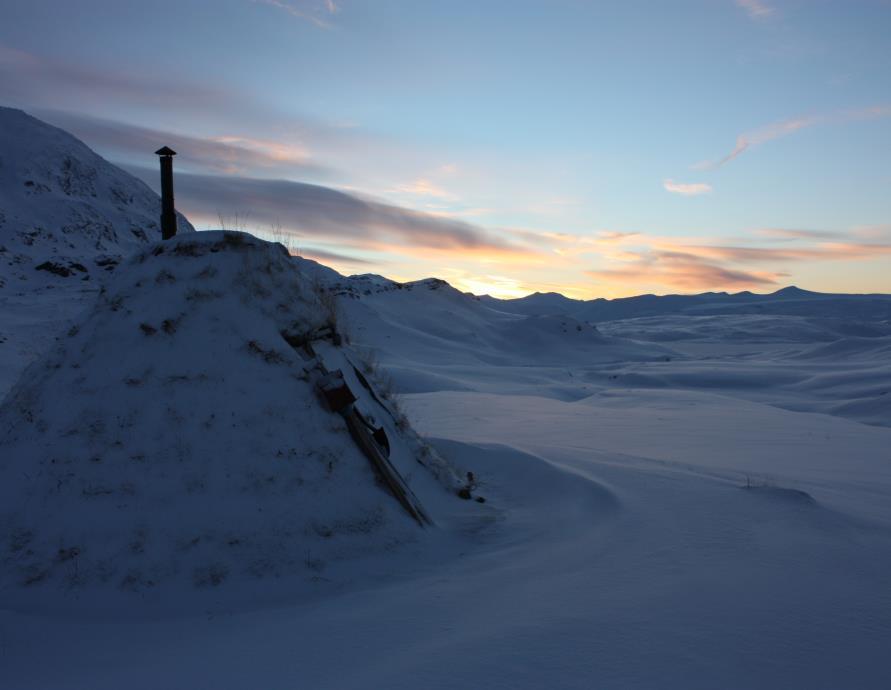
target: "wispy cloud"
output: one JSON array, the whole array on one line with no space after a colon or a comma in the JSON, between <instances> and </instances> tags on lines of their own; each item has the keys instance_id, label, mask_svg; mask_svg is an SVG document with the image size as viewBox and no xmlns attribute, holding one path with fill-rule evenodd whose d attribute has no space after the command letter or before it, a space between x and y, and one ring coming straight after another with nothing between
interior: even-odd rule
<instances>
[{"instance_id":1,"label":"wispy cloud","mask_svg":"<svg viewBox=\"0 0 891 690\"><path fill-rule=\"evenodd\" d=\"M399 185L394 189L395 192L412 195L431 197L439 199L455 199L454 195L425 178L419 178L410 183Z\"/></svg>"},{"instance_id":2,"label":"wispy cloud","mask_svg":"<svg viewBox=\"0 0 891 690\"><path fill-rule=\"evenodd\" d=\"M765 241L784 242L781 246L713 244L694 239L682 239L639 234L617 235L616 239L595 252L589 246L585 253L598 255L610 263L600 268L588 270L587 275L603 281L618 281L663 287L674 290L751 289L776 284L788 275L789 265L805 262L859 261L891 256L891 233L880 230L871 232L855 229L847 233L824 231L774 228L755 231L751 234L764 237Z\"/></svg>"},{"instance_id":3,"label":"wispy cloud","mask_svg":"<svg viewBox=\"0 0 891 690\"><path fill-rule=\"evenodd\" d=\"M775 14L777 9L762 0L735 0L736 5L744 10L748 14L750 18L757 20L763 20Z\"/></svg>"},{"instance_id":4,"label":"wispy cloud","mask_svg":"<svg viewBox=\"0 0 891 690\"><path fill-rule=\"evenodd\" d=\"M598 239L604 242L618 242L627 240L630 238L639 236L640 232L627 232L607 231L603 231L598 234Z\"/></svg>"},{"instance_id":5,"label":"wispy cloud","mask_svg":"<svg viewBox=\"0 0 891 690\"><path fill-rule=\"evenodd\" d=\"M162 131L121 122L61 111L37 111L40 116L74 134L110 157L120 161L134 163L151 159L154 151L162 145L168 145L178 152L176 167L193 172L220 173L256 176L264 175L325 177L330 173L329 169L315 162L303 144L254 138L242 135L219 136L202 138L168 131Z\"/></svg>"},{"instance_id":6,"label":"wispy cloud","mask_svg":"<svg viewBox=\"0 0 891 690\"><path fill-rule=\"evenodd\" d=\"M178 206L188 215L210 219L237 214L261 228L279 224L287 231L299 236L319 240L349 241L356 247L414 255L426 251L456 251L502 255L532 255L532 250L485 228L459 220L444 218L362 197L323 186L285 180L179 173L176 178ZM127 167L152 186L157 187L157 172L153 169Z\"/></svg>"},{"instance_id":7,"label":"wispy cloud","mask_svg":"<svg viewBox=\"0 0 891 690\"><path fill-rule=\"evenodd\" d=\"M776 285L782 274L739 270L708 261L696 255L682 252L655 251L636 255L632 260L621 266L587 271L588 275L599 280L635 282L641 284L660 285L679 290L729 289L745 289Z\"/></svg>"},{"instance_id":8,"label":"wispy cloud","mask_svg":"<svg viewBox=\"0 0 891 690\"><path fill-rule=\"evenodd\" d=\"M312 259L322 263L333 263L338 264L342 263L354 265L367 266L374 264L369 260L341 253L307 247L308 248L298 247L291 252L302 257Z\"/></svg>"},{"instance_id":9,"label":"wispy cloud","mask_svg":"<svg viewBox=\"0 0 891 690\"><path fill-rule=\"evenodd\" d=\"M803 239L816 240L825 240L840 239L846 236L843 232L802 229L774 228L762 228L754 231L754 234L769 238L785 240L799 240Z\"/></svg>"},{"instance_id":10,"label":"wispy cloud","mask_svg":"<svg viewBox=\"0 0 891 690\"><path fill-rule=\"evenodd\" d=\"M829 114L804 116L780 121L740 134L732 151L716 161L703 161L694 165L694 169L711 169L718 168L734 160L749 149L811 127L824 124L840 124L887 117L891 117L891 104L882 104L865 108L848 110Z\"/></svg>"},{"instance_id":11,"label":"wispy cloud","mask_svg":"<svg viewBox=\"0 0 891 690\"><path fill-rule=\"evenodd\" d=\"M891 254L891 245L875 243L843 242L822 242L816 245L795 248L786 246L780 248L710 245L684 245L685 250L703 258L716 259L740 263L768 263L814 260L831 260L864 259Z\"/></svg>"},{"instance_id":12,"label":"wispy cloud","mask_svg":"<svg viewBox=\"0 0 891 690\"><path fill-rule=\"evenodd\" d=\"M698 169L709 168L717 168L727 164L751 148L788 135L808 127L824 122L825 118L818 116L811 116L786 120L771 124L739 135L732 151L716 161L704 161L693 166Z\"/></svg>"},{"instance_id":13,"label":"wispy cloud","mask_svg":"<svg viewBox=\"0 0 891 690\"><path fill-rule=\"evenodd\" d=\"M687 196L696 196L706 194L712 192L712 186L706 183L682 183L676 182L671 179L667 179L663 181L663 188L672 193Z\"/></svg>"},{"instance_id":14,"label":"wispy cloud","mask_svg":"<svg viewBox=\"0 0 891 690\"><path fill-rule=\"evenodd\" d=\"M111 68L97 69L70 61L58 60L37 55L0 43L0 91L7 103L38 104L58 108L60 103L70 99L82 103L86 94L93 100L107 99L141 105L156 105L162 102L166 108L222 109L236 107L239 101L224 91L205 84L191 83L179 79L157 78L144 73L132 74Z\"/></svg>"},{"instance_id":15,"label":"wispy cloud","mask_svg":"<svg viewBox=\"0 0 891 690\"><path fill-rule=\"evenodd\" d=\"M330 28L331 24L328 18L340 11L340 6L333 0L251 0L252 3L269 6L283 11L293 17L310 22L321 28Z\"/></svg>"}]
</instances>

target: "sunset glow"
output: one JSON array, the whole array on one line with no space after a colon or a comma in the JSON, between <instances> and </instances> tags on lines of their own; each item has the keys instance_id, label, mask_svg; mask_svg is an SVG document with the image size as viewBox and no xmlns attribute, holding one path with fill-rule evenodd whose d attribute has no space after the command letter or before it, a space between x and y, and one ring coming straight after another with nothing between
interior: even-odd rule
<instances>
[{"instance_id":1,"label":"sunset glow","mask_svg":"<svg viewBox=\"0 0 891 690\"><path fill-rule=\"evenodd\" d=\"M407 279L441 276L466 290L510 297L534 291L559 291L583 298L713 290L770 291L792 283L814 290L874 292L891 290L891 198L885 153L891 144L890 5L874 0L851 4L792 0L693 0L677 3L490 2L485 4L292 0L232 0L213 7L196 1L154 3L151 12L134 4L91 1L58 7L59 18L49 27L30 3L9 4L0 34L0 81L5 99L73 132L100 153L158 187L151 152L163 143L177 149L177 204L200 228L209 229L237 216L239 227L265 237L287 237L290 247L346 273L370 272ZM87 45L74 39L86 25L109 38ZM163 32L163 52L153 37Z\"/></svg>"}]
</instances>

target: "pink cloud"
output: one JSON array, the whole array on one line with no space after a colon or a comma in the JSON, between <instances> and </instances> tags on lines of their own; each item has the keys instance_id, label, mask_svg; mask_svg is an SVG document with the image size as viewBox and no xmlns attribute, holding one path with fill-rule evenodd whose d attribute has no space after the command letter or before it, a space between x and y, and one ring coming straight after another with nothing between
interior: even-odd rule
<instances>
[{"instance_id":1,"label":"pink cloud","mask_svg":"<svg viewBox=\"0 0 891 690\"><path fill-rule=\"evenodd\" d=\"M776 13L776 9L762 0L735 0L737 6L745 10L752 19L761 20L765 19Z\"/></svg>"},{"instance_id":2,"label":"pink cloud","mask_svg":"<svg viewBox=\"0 0 891 690\"><path fill-rule=\"evenodd\" d=\"M741 289L774 285L783 274L745 271L726 267L683 252L653 252L639 255L637 259L621 267L586 271L587 275L599 279L666 286L673 289L692 290L699 290L720 288L733 289Z\"/></svg>"},{"instance_id":3,"label":"pink cloud","mask_svg":"<svg viewBox=\"0 0 891 690\"><path fill-rule=\"evenodd\" d=\"M822 117L816 116L792 119L779 122L739 135L733 150L715 163L710 163L708 167L720 167L733 160L750 148L785 136L824 121Z\"/></svg>"},{"instance_id":4,"label":"pink cloud","mask_svg":"<svg viewBox=\"0 0 891 690\"><path fill-rule=\"evenodd\" d=\"M704 161L693 165L694 169L712 169L720 167L735 159L750 148L781 138L804 129L823 124L837 124L888 117L891 117L891 105L883 104L866 108L844 111L828 115L814 115L788 119L774 123L740 134L732 151L716 161Z\"/></svg>"},{"instance_id":5,"label":"pink cloud","mask_svg":"<svg viewBox=\"0 0 891 690\"><path fill-rule=\"evenodd\" d=\"M704 183L677 183L670 179L663 180L663 187L669 192L685 196L696 196L706 194L712 191L711 185Z\"/></svg>"}]
</instances>

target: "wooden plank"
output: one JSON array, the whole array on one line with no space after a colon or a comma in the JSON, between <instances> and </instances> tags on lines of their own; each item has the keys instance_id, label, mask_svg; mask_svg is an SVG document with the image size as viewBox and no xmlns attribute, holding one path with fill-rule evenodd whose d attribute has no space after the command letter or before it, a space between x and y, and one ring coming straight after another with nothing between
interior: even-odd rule
<instances>
[{"instance_id":1,"label":"wooden plank","mask_svg":"<svg viewBox=\"0 0 891 690\"><path fill-rule=\"evenodd\" d=\"M360 417L354 406L351 405L341 411L350 432L357 444L372 464L378 474L394 496L411 516L422 526L434 524L401 476L373 439L367 427Z\"/></svg>"}]
</instances>

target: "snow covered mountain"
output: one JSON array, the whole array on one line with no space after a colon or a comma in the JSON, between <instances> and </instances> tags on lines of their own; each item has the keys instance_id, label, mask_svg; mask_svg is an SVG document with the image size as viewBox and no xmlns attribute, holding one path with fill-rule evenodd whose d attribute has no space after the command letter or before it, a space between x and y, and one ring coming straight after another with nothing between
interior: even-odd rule
<instances>
[{"instance_id":1,"label":"snow covered mountain","mask_svg":"<svg viewBox=\"0 0 891 690\"><path fill-rule=\"evenodd\" d=\"M24 289L36 282L54 282L53 277L88 280L122 260L123 256L160 238L160 199L143 182L104 160L76 138L19 110L0 107L0 240L3 261L0 265L0 284L7 292ZM184 217L179 216L179 232L195 231Z\"/></svg>"},{"instance_id":2,"label":"snow covered mountain","mask_svg":"<svg viewBox=\"0 0 891 690\"><path fill-rule=\"evenodd\" d=\"M72 135L15 109L0 107L0 318L0 399L26 363L43 350L62 326L93 299L103 279L128 255L160 238L160 198L141 181L104 160ZM195 230L181 214L177 222L181 233Z\"/></svg>"},{"instance_id":3,"label":"snow covered mountain","mask_svg":"<svg viewBox=\"0 0 891 690\"><path fill-rule=\"evenodd\" d=\"M891 295L882 294L870 295L817 293L790 286L765 295L745 291L738 293L710 292L693 295L644 295L614 299L572 300L556 293L536 293L522 298L501 300L487 295L481 298L491 307L513 313L528 314L564 314L580 320L595 323L633 318L679 314L693 315L742 314L764 314L856 318L878 321L891 321Z\"/></svg>"}]
</instances>

